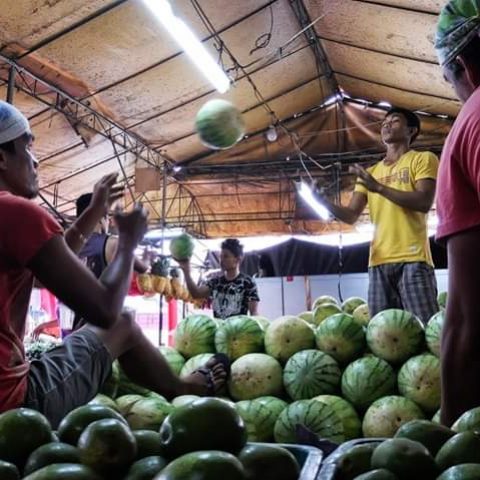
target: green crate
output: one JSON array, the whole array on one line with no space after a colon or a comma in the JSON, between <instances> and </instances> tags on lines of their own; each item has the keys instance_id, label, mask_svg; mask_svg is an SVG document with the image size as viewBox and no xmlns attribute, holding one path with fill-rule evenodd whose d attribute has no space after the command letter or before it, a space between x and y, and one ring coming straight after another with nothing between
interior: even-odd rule
<instances>
[{"instance_id":1,"label":"green crate","mask_svg":"<svg viewBox=\"0 0 480 480\"><path fill-rule=\"evenodd\" d=\"M337 471L336 463L338 458L343 454L347 452L354 447L359 445L368 444L379 444L385 440L385 438L363 438L359 439L353 440L344 443L338 447L335 451L328 456L323 463L315 480L335 480Z\"/></svg>"},{"instance_id":2,"label":"green crate","mask_svg":"<svg viewBox=\"0 0 480 480\"><path fill-rule=\"evenodd\" d=\"M315 447L295 444L280 444L274 443L268 445L283 447L291 452L297 460L301 469L299 480L315 480L319 472L323 457L322 451ZM250 444L256 444L255 442Z\"/></svg>"}]
</instances>

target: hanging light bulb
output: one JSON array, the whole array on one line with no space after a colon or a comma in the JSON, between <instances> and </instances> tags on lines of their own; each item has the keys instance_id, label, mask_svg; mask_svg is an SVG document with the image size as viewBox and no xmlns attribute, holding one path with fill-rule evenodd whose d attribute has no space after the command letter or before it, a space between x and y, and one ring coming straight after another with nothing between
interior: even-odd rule
<instances>
[{"instance_id":1,"label":"hanging light bulb","mask_svg":"<svg viewBox=\"0 0 480 480\"><path fill-rule=\"evenodd\" d=\"M269 142L274 142L277 140L278 136L277 131L274 125L272 125L267 129L266 133L266 137Z\"/></svg>"}]
</instances>

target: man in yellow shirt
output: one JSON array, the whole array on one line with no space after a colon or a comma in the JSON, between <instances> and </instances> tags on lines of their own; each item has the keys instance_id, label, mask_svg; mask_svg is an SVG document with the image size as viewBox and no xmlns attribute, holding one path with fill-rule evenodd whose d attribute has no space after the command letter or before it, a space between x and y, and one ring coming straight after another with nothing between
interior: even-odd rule
<instances>
[{"instance_id":1,"label":"man in yellow shirt","mask_svg":"<svg viewBox=\"0 0 480 480\"><path fill-rule=\"evenodd\" d=\"M421 152L409 149L420 130L420 119L407 109L393 108L387 112L381 128L382 140L387 149L384 159L366 170L357 164L349 169L358 176L357 183L348 207L334 204L324 198L320 199L336 218L348 224L354 224L368 203L371 221L374 227L374 236L370 249L368 302L371 315L388 308L400 308L415 313L425 324L433 314L438 311L436 282L427 231L427 215L433 203L439 159L431 152Z\"/></svg>"}]
</instances>

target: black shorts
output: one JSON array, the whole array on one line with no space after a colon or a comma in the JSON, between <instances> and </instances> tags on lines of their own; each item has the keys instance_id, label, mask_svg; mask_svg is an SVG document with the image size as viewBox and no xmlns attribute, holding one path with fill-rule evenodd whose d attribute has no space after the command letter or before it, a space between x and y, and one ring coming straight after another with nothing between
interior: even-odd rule
<instances>
[{"instance_id":1,"label":"black shorts","mask_svg":"<svg viewBox=\"0 0 480 480\"><path fill-rule=\"evenodd\" d=\"M103 343L94 332L87 327L67 336L62 344L50 351L43 354L40 359L31 361L24 407L31 408L43 413L50 421L55 430L62 418L73 409L89 402L97 393L111 373L112 359L108 351Z\"/></svg>"}]
</instances>

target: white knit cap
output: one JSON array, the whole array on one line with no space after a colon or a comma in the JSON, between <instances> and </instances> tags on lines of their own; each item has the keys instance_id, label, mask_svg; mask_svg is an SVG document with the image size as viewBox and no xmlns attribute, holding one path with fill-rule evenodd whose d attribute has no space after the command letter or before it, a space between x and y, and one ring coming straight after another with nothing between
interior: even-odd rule
<instances>
[{"instance_id":1,"label":"white knit cap","mask_svg":"<svg viewBox=\"0 0 480 480\"><path fill-rule=\"evenodd\" d=\"M0 145L18 138L27 132L31 131L27 118L14 106L4 101L0 101Z\"/></svg>"}]
</instances>

